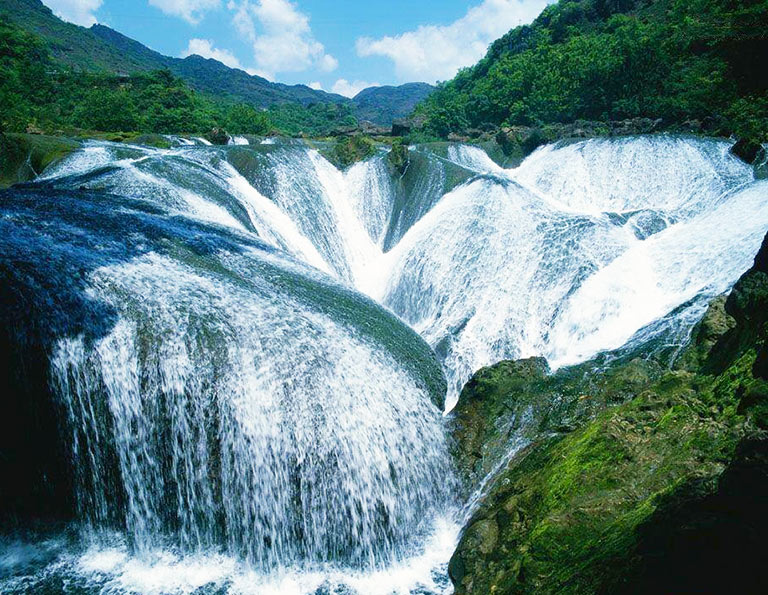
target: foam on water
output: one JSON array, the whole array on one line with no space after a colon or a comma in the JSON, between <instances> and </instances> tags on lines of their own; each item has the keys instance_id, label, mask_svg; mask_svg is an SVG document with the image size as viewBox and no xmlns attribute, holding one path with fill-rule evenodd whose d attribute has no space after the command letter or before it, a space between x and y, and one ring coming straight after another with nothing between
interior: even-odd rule
<instances>
[{"instance_id":1,"label":"foam on water","mask_svg":"<svg viewBox=\"0 0 768 595\"><path fill-rule=\"evenodd\" d=\"M409 595L414 594L447 595L454 591L447 576L446 563L457 544L459 527L455 522L443 519L437 521L426 542L413 556L385 569L363 572L337 567L312 567L281 569L268 573L258 572L238 559L215 552L184 554L170 550L153 550L145 557L135 557L127 543L118 536L113 536L111 544L93 545L82 551L73 551L64 544L58 544L44 557L50 561L33 575L19 574L11 580L0 580L0 585L8 595L30 592L58 579L63 579L71 585L77 585L82 593L157 595L192 593L210 593L238 595L305 595L319 593L331 593L365 595ZM41 546L17 542L14 547L26 561L39 560Z\"/></svg>"},{"instance_id":2,"label":"foam on water","mask_svg":"<svg viewBox=\"0 0 768 595\"><path fill-rule=\"evenodd\" d=\"M82 521L97 541L87 552L66 550L41 573L72 575L103 592L190 592L199 588L236 593L313 593L345 588L365 593L449 592L444 569L457 535L456 513L449 499L451 475L439 412L431 405L430 380L407 363L413 359L381 338L394 322L349 319L364 291L418 331L437 353L448 381L448 409L475 370L503 359L545 355L553 368L581 362L601 352L661 338L680 343L712 297L725 292L749 266L768 227L768 182L755 182L752 170L731 156L727 142L663 136L589 141L540 148L516 169L502 170L477 146L413 147L407 171L396 173L381 154L341 172L314 149L267 140L255 146L189 147L161 150L92 142L44 175L41 185L104 190L167 210L171 220L181 216L216 225L238 238L261 238L263 247L200 253L151 251L89 271L87 297L117 312L117 321L99 337L61 336L53 352L53 384L68 412ZM116 546L104 537L106 527L123 527Z\"/></svg>"},{"instance_id":3,"label":"foam on water","mask_svg":"<svg viewBox=\"0 0 768 595\"><path fill-rule=\"evenodd\" d=\"M249 217L260 236L323 270L329 270L393 310L422 334L441 356L449 382L449 405L473 371L502 359L543 354L556 366L579 362L601 351L617 347L683 303L698 296L700 305L714 290L725 291L748 265L748 257L768 221L758 204L750 202L751 213L726 208L747 199L736 190L755 188L753 170L729 154L729 142L661 136L588 141L540 148L516 169L502 170L478 147L451 145L441 155L423 147L411 147L412 162L405 178L398 178L380 154L341 173L315 151L297 146L283 146L269 153L248 182L230 172L227 181L229 194L261 196L259 214ZM651 250L667 237L667 252L685 251L685 266L677 266L684 289L656 281L676 274L659 264L667 260ZM694 222L707 213L745 223L751 232L739 235L733 226ZM609 301L623 315L610 316L608 304L594 297L609 286L600 280L611 277L611 292L619 282L627 285ZM692 273L714 260L727 263L711 285ZM597 309L594 320L579 321L580 299ZM106 155L93 146L83 164L103 164ZM667 328L690 326L691 312L681 313L678 322L668 321ZM468 181L443 195L450 177ZM720 251L706 255L698 246L707 242ZM201 213L204 209L187 197L187 209ZM211 211L207 218L221 222L226 218ZM679 225L688 232L669 231ZM270 200L277 208L265 208Z\"/></svg>"}]
</instances>

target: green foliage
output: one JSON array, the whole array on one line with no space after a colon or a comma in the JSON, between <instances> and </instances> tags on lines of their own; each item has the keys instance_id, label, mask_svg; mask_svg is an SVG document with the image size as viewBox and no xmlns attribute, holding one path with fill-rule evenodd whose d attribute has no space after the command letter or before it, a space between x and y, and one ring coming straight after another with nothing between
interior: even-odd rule
<instances>
[{"instance_id":1,"label":"green foliage","mask_svg":"<svg viewBox=\"0 0 768 595\"><path fill-rule=\"evenodd\" d=\"M463 70L451 81L444 84L417 109L427 117L427 129L441 136L488 124L538 126L549 123L568 123L577 120L616 120L640 117L665 120L669 124L693 119L713 121L714 132L734 133L768 140L768 120L765 107L768 100L768 79L758 57L768 54L768 41L764 25L768 17L768 6L765 2L726 0L684 2L680 0L563 0L547 8L531 26L517 28L493 44L485 58L472 68Z\"/></svg>"},{"instance_id":2,"label":"green foliage","mask_svg":"<svg viewBox=\"0 0 768 595\"><path fill-rule=\"evenodd\" d=\"M363 135L356 135L349 137L340 137L335 143L331 156L331 160L340 167L347 168L355 163L366 159L372 156L376 153L376 146L373 140Z\"/></svg>"},{"instance_id":3,"label":"green foliage","mask_svg":"<svg viewBox=\"0 0 768 595\"><path fill-rule=\"evenodd\" d=\"M30 127L51 131L72 128L91 131L112 132L126 131L163 134L202 133L218 126L234 134L265 134L272 128L267 114L248 105L215 100L197 93L167 69L130 75L91 74L62 69L54 62L48 49L40 39L0 17L0 130L23 132Z\"/></svg>"},{"instance_id":4,"label":"green foliage","mask_svg":"<svg viewBox=\"0 0 768 595\"><path fill-rule=\"evenodd\" d=\"M295 103L285 103L271 106L268 111L270 119L279 130L289 135L319 137L328 135L335 130L346 128L351 129L357 127L357 121L353 113L353 108L351 104L336 104L316 103L306 106Z\"/></svg>"},{"instance_id":5,"label":"green foliage","mask_svg":"<svg viewBox=\"0 0 768 595\"><path fill-rule=\"evenodd\" d=\"M389 162L398 174L403 175L406 171L410 163L410 155L409 148L402 138L396 138L393 142L388 157Z\"/></svg>"},{"instance_id":6,"label":"green foliage","mask_svg":"<svg viewBox=\"0 0 768 595\"><path fill-rule=\"evenodd\" d=\"M498 593L763 593L768 582L760 541L768 527L764 504L768 495L768 441L765 434L768 416L768 236L752 268L737 284L727 300L717 299L692 335L692 342L676 370L647 374L647 362L609 362L602 371L588 364L546 376L543 361L503 362L478 373L463 390L453 421L460 470L478 482L500 462L506 463L488 487L448 567L459 595ZM529 446L506 462L512 430L523 415L527 416ZM563 424L563 413L571 409L574 423ZM597 407L573 411L591 401Z\"/></svg>"},{"instance_id":7,"label":"green foliage","mask_svg":"<svg viewBox=\"0 0 768 595\"><path fill-rule=\"evenodd\" d=\"M265 135L270 131L271 123L267 114L263 111L246 104L237 104L230 107L226 112L226 128L231 131L240 134Z\"/></svg>"},{"instance_id":8,"label":"green foliage","mask_svg":"<svg viewBox=\"0 0 768 595\"><path fill-rule=\"evenodd\" d=\"M17 130L25 126L35 116L31 105L43 103L51 94L52 86L38 83L47 79L46 68L50 59L46 48L37 38L11 25L0 17L0 130Z\"/></svg>"}]
</instances>

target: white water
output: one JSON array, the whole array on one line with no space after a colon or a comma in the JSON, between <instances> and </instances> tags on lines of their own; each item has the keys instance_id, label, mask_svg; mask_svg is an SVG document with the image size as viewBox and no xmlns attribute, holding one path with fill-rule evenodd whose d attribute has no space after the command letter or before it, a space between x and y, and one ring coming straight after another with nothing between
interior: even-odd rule
<instances>
[{"instance_id":1,"label":"white water","mask_svg":"<svg viewBox=\"0 0 768 595\"><path fill-rule=\"evenodd\" d=\"M96 526L108 522L114 493L105 478L107 449L96 438L79 445L80 435L96 436L110 418L126 499L125 523L137 549L145 552L161 542L169 526L179 523L172 537L187 549L209 548L218 544L215 510L224 517L229 550L264 568L287 566L304 561L325 562L335 557L372 567L398 560L397 545L405 542L434 502L441 500L440 488L448 472L437 410L407 372L384 350L374 348L350 331L261 281L241 258L224 258L224 264L250 280L247 288L217 281L155 254L125 264L94 271L91 281L93 297L121 312L121 321L89 350L81 337L61 340L53 357L54 380L69 409L78 468L87 476L82 478L83 511ZM162 495L173 485L177 509L170 522ZM101 387L106 391L108 411L99 412ZM212 445L222 454L218 469L211 459ZM161 432L171 431L170 453ZM170 470L159 468L170 457ZM140 303L125 296L141 296Z\"/></svg>"},{"instance_id":2,"label":"white water","mask_svg":"<svg viewBox=\"0 0 768 595\"><path fill-rule=\"evenodd\" d=\"M653 138L586 142L559 148L547 147L534 154L517 169L505 171L484 162L478 149L455 149L454 159L481 172L491 172L449 193L411 229L389 255L389 283L382 300L443 353L453 399L471 374L479 368L503 359L544 355L553 368L586 360L602 351L620 348L639 330L697 296L703 306L707 298L723 292L749 267L768 226L767 183L754 183L752 170L727 154L728 143L675 139Z\"/></svg>"},{"instance_id":3,"label":"white water","mask_svg":"<svg viewBox=\"0 0 768 595\"><path fill-rule=\"evenodd\" d=\"M257 291L225 288L152 256L93 273L93 296L123 312L123 321L91 349L75 336L60 342L54 373L78 431L73 439L84 475L81 508L94 526L113 515L108 494L92 488L105 483L92 387L105 385L127 500L125 519L138 559L121 544L84 551L65 562L120 592L188 592L203 585L226 585L231 592L309 593L324 585L345 584L363 593L411 592L419 584L436 593L448 588L429 573L446 562L457 534L452 512L418 523L438 494L447 468L439 423L424 391L391 356L286 296L274 301L267 286ZM711 297L726 291L749 266L768 227L768 182L755 182L752 170L730 156L726 142L657 137L593 141L540 149L516 169L502 170L480 148L453 146L440 156L420 147L411 150L427 163L415 181L393 174L382 155L341 172L314 150L273 143L250 147L185 147L165 151L93 142L43 177L49 183L62 188L86 186L157 203L178 213L253 235L384 304L417 331L439 353L448 382L448 409L472 372L500 360L543 354L555 368L654 337L660 321L683 337ZM165 419L174 437L170 469L157 474L159 437L151 419ZM213 509L220 484L227 550L210 553L220 530L204 513ZM230 346L214 361L198 341L212 332ZM172 485L176 493L175 527L171 531L159 496ZM213 441L228 453L213 481L206 445ZM216 398L222 415L217 431L208 426L206 400ZM327 554L340 548L358 571L337 567ZM469 180L443 194L449 167ZM260 276L236 259L225 265L250 280ZM147 394L160 395L168 411L148 411ZM198 328L187 313L203 307L207 326ZM146 335L160 338L147 351L138 347ZM126 303L125 295L148 296L141 304ZM294 510L296 472L299 487L301 510ZM242 561L273 571L254 574ZM406 543L422 530L420 546ZM178 546L198 557L178 556Z\"/></svg>"},{"instance_id":4,"label":"white water","mask_svg":"<svg viewBox=\"0 0 768 595\"><path fill-rule=\"evenodd\" d=\"M755 182L752 169L728 154L728 142L669 137L609 139L540 148L517 169L503 170L478 147L450 146L444 156L413 148L428 161L406 198L417 220L409 223L396 208L398 182L381 155L340 172L315 151L295 146L271 145L247 180L223 164L216 165L220 193L234 196L239 203L261 204L260 208L249 207L250 224L260 236L320 269L334 272L339 278L389 307L422 335L440 354L449 382L448 408L452 407L463 384L477 369L503 359L544 355L554 368L583 361L602 351L620 348L637 332L690 300L698 301L678 325L687 325L710 297L725 291L749 265L768 224L764 182ZM187 169L174 175L177 199L186 197L185 211L227 225L227 214L212 205L207 212L188 194L201 183ZM110 149L100 145L90 147L61 166L54 176L104 164ZM477 176L437 199L431 197L445 182L447 163ZM182 151L185 162L204 163L199 151ZM140 179L129 177L119 190L139 187ZM388 232L402 238L384 252Z\"/></svg>"}]
</instances>

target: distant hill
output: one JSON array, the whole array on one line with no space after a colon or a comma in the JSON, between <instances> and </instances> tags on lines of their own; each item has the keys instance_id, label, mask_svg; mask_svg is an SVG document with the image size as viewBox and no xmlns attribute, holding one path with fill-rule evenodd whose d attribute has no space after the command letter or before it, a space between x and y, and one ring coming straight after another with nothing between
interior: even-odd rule
<instances>
[{"instance_id":1,"label":"distant hill","mask_svg":"<svg viewBox=\"0 0 768 595\"><path fill-rule=\"evenodd\" d=\"M410 83L399 86L386 86L367 88L354 97L353 102L356 107L356 115L361 120L366 120L383 125L391 125L394 120L410 114L417 105L434 91L435 87L425 83Z\"/></svg>"},{"instance_id":2,"label":"distant hill","mask_svg":"<svg viewBox=\"0 0 768 595\"><path fill-rule=\"evenodd\" d=\"M342 96L315 90L303 85L288 85L270 82L262 77L251 75L241 70L231 68L215 60L193 55L183 59L164 56L108 27L101 25L94 25L89 29L77 28L96 37L112 48L118 48L121 54L130 58L132 64L146 65L143 69L169 68L174 74L186 80L194 89L211 94L223 95L261 107L284 103L299 103L303 105L314 103L345 103L350 100ZM16 0L32 3L40 0Z\"/></svg>"},{"instance_id":3,"label":"distant hill","mask_svg":"<svg viewBox=\"0 0 768 595\"><path fill-rule=\"evenodd\" d=\"M431 91L431 87L422 83L410 84L399 87L380 87L363 91L353 101L343 96L312 89L304 85L288 85L271 82L261 77L228 67L218 61L194 55L183 59L165 56L104 25L97 25L87 28L65 22L56 17L40 0L0 0L0 13L7 14L16 25L44 39L49 45L52 55L59 63L81 71L129 74L167 68L198 91L248 103L261 108L288 103L309 104L336 104L353 106L357 119L371 121L377 124L390 125L393 119L409 113L417 103Z\"/></svg>"}]
</instances>

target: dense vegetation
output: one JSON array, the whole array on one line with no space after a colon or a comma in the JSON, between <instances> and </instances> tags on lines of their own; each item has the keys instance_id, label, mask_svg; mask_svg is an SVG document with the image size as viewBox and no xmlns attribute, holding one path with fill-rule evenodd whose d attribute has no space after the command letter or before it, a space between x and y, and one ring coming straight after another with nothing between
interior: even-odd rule
<instances>
[{"instance_id":1,"label":"dense vegetation","mask_svg":"<svg viewBox=\"0 0 768 595\"><path fill-rule=\"evenodd\" d=\"M212 99L194 91L183 81L166 69L126 76L82 73L62 68L55 63L46 44L39 38L23 30L4 18L0 18L0 130L18 132L32 128L44 131L70 130L151 132L163 134L184 133L202 133L218 126L243 134L266 134L272 125L265 113L246 104Z\"/></svg>"},{"instance_id":2,"label":"dense vegetation","mask_svg":"<svg viewBox=\"0 0 768 595\"><path fill-rule=\"evenodd\" d=\"M273 131L288 135L325 136L336 130L357 127L353 103L278 103L265 110L231 97L216 96L195 91L183 80L166 68L119 75L102 72L80 72L57 62L49 45L41 38L23 29L0 14L0 130L22 132L28 129L54 133L80 131L119 132L138 132L162 134L190 133L202 134L214 128L221 128L233 134L263 135Z\"/></svg>"},{"instance_id":3,"label":"dense vegetation","mask_svg":"<svg viewBox=\"0 0 768 595\"><path fill-rule=\"evenodd\" d=\"M318 103L305 106L293 103L272 105L268 110L269 116L276 129L288 135L326 136L335 130L342 128L355 128L358 122L354 115L352 106L348 104L336 104Z\"/></svg>"},{"instance_id":4,"label":"dense vegetation","mask_svg":"<svg viewBox=\"0 0 768 595\"><path fill-rule=\"evenodd\" d=\"M727 300L718 297L694 332L690 346L671 371L647 358L612 362L595 372L594 362L548 376L544 360L505 362L479 372L463 391L453 417L459 466L470 487L501 463L501 468L466 528L449 568L457 594L594 593L766 593L768 577L762 555L762 537L768 528L765 505L768 492L768 236L751 270L740 280ZM522 448L511 460L504 460L511 446L510 437L517 437ZM526 418L524 433L518 426Z\"/></svg>"},{"instance_id":5,"label":"dense vegetation","mask_svg":"<svg viewBox=\"0 0 768 595\"><path fill-rule=\"evenodd\" d=\"M259 76L253 76L241 70L230 68L216 61L193 55L183 59L164 56L108 27L99 24L86 28L59 20L40 0L3 0L0 4L0 12L5 12L15 24L43 40L50 48L54 59L58 64L84 72L122 74L145 72L167 68L197 91L253 105L258 108L265 108L277 103L295 103L303 105L321 102L335 103L348 101L343 97L318 91L303 85L284 85L271 82Z\"/></svg>"},{"instance_id":6,"label":"dense vegetation","mask_svg":"<svg viewBox=\"0 0 768 595\"><path fill-rule=\"evenodd\" d=\"M532 25L515 28L492 45L485 58L472 68L462 70L453 80L441 85L418 110L426 119L426 130L440 136L488 126L539 126L550 123L569 123L580 119L604 121L637 118L663 119L666 126L694 119L703 121L706 133L738 134L768 141L768 72L763 61L768 53L768 3L763 0L563 0L547 8Z\"/></svg>"},{"instance_id":7,"label":"dense vegetation","mask_svg":"<svg viewBox=\"0 0 768 595\"><path fill-rule=\"evenodd\" d=\"M356 126L359 120L369 120L382 125L390 125L393 118L405 116L431 89L430 85L414 84L365 90L359 98L352 99L314 89L304 85L288 85L271 82L238 69L230 68L217 61L194 55L181 59L162 55L106 26L99 24L86 28L59 20L40 0L3 0L0 9L15 26L36 37L47 48L58 69L71 70L93 74L123 75L168 70L196 91L219 102L248 104L258 109L274 108L271 116L275 126L284 133L322 136L338 127ZM235 130L241 134L247 134L247 130Z\"/></svg>"}]
</instances>

